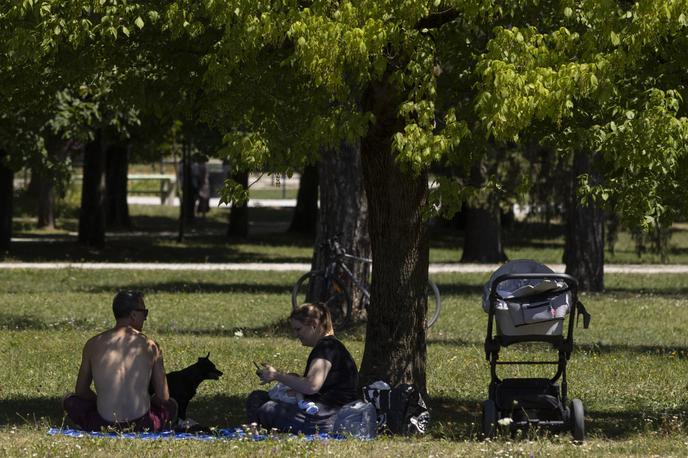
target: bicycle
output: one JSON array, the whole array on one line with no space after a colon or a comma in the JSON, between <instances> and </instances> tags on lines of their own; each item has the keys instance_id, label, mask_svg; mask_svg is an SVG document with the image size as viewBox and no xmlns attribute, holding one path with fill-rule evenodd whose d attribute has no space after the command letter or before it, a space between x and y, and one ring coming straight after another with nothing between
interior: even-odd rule
<instances>
[{"instance_id":1,"label":"bicycle","mask_svg":"<svg viewBox=\"0 0 688 458\"><path fill-rule=\"evenodd\" d=\"M323 247L328 247L328 260L324 269L310 271L300 277L295 284L292 291L292 305L294 309L303 303L315 300L309 296L320 287L321 295L315 301L324 303L331 312L333 321L337 327L343 325L351 321L352 309L352 300L351 293L342 279L342 275L349 279L353 285L363 293L364 309L370 301L370 293L363 283L357 279L347 266L345 261L353 261L373 264L371 259L355 256L348 253L342 248L337 238L333 237L323 243ZM428 308L429 316L426 320L426 329L430 328L438 320L441 310L441 299L439 289L429 278L426 290Z\"/></svg>"}]
</instances>

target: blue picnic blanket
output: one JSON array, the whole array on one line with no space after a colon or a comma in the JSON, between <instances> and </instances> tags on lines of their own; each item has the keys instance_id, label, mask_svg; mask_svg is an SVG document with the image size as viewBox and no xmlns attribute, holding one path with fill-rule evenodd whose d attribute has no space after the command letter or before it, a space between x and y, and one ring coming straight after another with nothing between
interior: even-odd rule
<instances>
[{"instance_id":1,"label":"blue picnic blanket","mask_svg":"<svg viewBox=\"0 0 688 458\"><path fill-rule=\"evenodd\" d=\"M57 435L80 438L86 437L99 438L116 438L125 439L158 440L164 439L173 440L197 440L204 441L227 440L240 440L261 441L269 439L284 437L284 435L280 436L272 436L264 434L248 433L243 428L225 429L217 429L211 434L205 434L189 433L170 431L164 431L155 433L149 432L103 432L93 431L89 432L75 429L65 428L50 428L47 433L52 436ZM307 441L322 440L344 440L346 436L339 434L332 434L321 433L309 435L299 436ZM287 435L290 437L298 437L293 435Z\"/></svg>"}]
</instances>

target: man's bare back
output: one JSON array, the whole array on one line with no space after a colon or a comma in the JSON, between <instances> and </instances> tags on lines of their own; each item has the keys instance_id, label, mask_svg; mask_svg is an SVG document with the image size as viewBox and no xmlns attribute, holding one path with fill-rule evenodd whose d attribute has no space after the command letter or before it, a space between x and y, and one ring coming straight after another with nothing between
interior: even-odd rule
<instances>
[{"instance_id":1,"label":"man's bare back","mask_svg":"<svg viewBox=\"0 0 688 458\"><path fill-rule=\"evenodd\" d=\"M144 415L150 408L149 384L155 363L160 355L159 347L150 339L140 332L130 327L117 327L100 334L89 340L84 349L84 360L89 363L96 391L98 411L104 419L114 422L132 421Z\"/></svg>"},{"instance_id":2,"label":"man's bare back","mask_svg":"<svg viewBox=\"0 0 688 458\"><path fill-rule=\"evenodd\" d=\"M74 408L71 411L65 407L72 418L79 417L85 424L98 426L103 420L109 424L131 422L151 413L151 403L164 411L161 418L156 412L154 422L173 420L176 410L176 404L170 397L165 374L162 351L156 343L141 332L148 313L141 293L131 291L119 292L113 302L113 312L117 322L113 328L95 336L87 341L84 347L75 390L75 397L92 404L92 410L97 409L95 423L88 418L88 404L84 405L73 399L67 403ZM151 398L149 391L149 385L153 386L155 396ZM95 393L91 388L92 382L95 386ZM62 404L69 400L69 395ZM148 424L142 420L141 425Z\"/></svg>"}]
</instances>

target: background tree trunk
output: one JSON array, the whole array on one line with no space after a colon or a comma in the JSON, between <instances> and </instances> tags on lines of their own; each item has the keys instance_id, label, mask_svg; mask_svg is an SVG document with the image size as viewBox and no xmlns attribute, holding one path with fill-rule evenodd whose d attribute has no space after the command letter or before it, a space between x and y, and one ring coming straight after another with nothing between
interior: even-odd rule
<instances>
[{"instance_id":1,"label":"background tree trunk","mask_svg":"<svg viewBox=\"0 0 688 458\"><path fill-rule=\"evenodd\" d=\"M7 252L10 247L12 228L13 201L14 187L14 171L7 165L8 155L4 150L0 149L0 252Z\"/></svg>"},{"instance_id":2,"label":"background tree trunk","mask_svg":"<svg viewBox=\"0 0 688 458\"><path fill-rule=\"evenodd\" d=\"M106 224L108 228L131 228L131 223L127 199L128 171L128 145L121 143L116 143L109 146L106 151L106 166L105 170L106 196L105 200L106 206Z\"/></svg>"},{"instance_id":3,"label":"background tree trunk","mask_svg":"<svg viewBox=\"0 0 688 458\"><path fill-rule=\"evenodd\" d=\"M35 202L37 221L37 228L42 229L55 229L55 195L56 181L55 170L50 167L56 163L65 161L68 153L67 146L64 141L56 137L49 136L46 143L47 155L47 161L37 161L32 168L31 178L27 192L28 196Z\"/></svg>"},{"instance_id":4,"label":"background tree trunk","mask_svg":"<svg viewBox=\"0 0 688 458\"><path fill-rule=\"evenodd\" d=\"M102 133L98 130L94 140L86 144L84 152L82 192L79 219L78 241L83 244L94 247L103 247L105 242L105 215L104 192L104 179L105 157L102 141Z\"/></svg>"},{"instance_id":5,"label":"background tree trunk","mask_svg":"<svg viewBox=\"0 0 688 458\"><path fill-rule=\"evenodd\" d=\"M363 111L374 114L375 123L370 125L361 145L365 190L368 196L369 226L373 262L371 292L364 352L360 370L360 383L365 384L382 378L393 385L403 382L414 384L426 394L426 341L425 318L427 308L426 287L428 276L429 250L427 226L420 212L426 202L428 194L427 173L413 176L400 170L391 148L392 135L403 128L403 122L397 117L401 98L387 76L379 83L371 83L363 97Z\"/></svg>"},{"instance_id":6,"label":"background tree trunk","mask_svg":"<svg viewBox=\"0 0 688 458\"><path fill-rule=\"evenodd\" d=\"M36 177L38 186L37 205L37 227L40 229L54 229L55 225L54 204L55 204L54 185L52 178L41 173Z\"/></svg>"},{"instance_id":7,"label":"background tree trunk","mask_svg":"<svg viewBox=\"0 0 688 458\"><path fill-rule=\"evenodd\" d=\"M196 190L194 184L194 180L192 166L192 144L189 142L185 142L184 147L184 153L182 167L182 186L183 192L182 194L181 205L183 209L183 219L186 224L192 224L195 220Z\"/></svg>"},{"instance_id":8,"label":"background tree trunk","mask_svg":"<svg viewBox=\"0 0 688 458\"><path fill-rule=\"evenodd\" d=\"M370 240L368 232L368 206L363 183L360 146L342 143L340 149L322 152L319 167L319 175L322 179L320 189L320 215L312 264L312 269L317 270L324 268L328 259L327 249L322 243L329 239L336 236L346 252L358 257L371 258ZM354 320L365 319L366 311L363 293L346 278L342 277L352 296L352 311ZM362 262L352 262L347 265L360 283L368 288L370 265ZM320 294L314 291L316 297Z\"/></svg>"},{"instance_id":9,"label":"background tree trunk","mask_svg":"<svg viewBox=\"0 0 688 458\"><path fill-rule=\"evenodd\" d=\"M463 207L465 214L464 244L461 262L498 263L505 261L506 257L503 249L501 237L501 213L497 195L484 191L478 198L466 203ZM490 173L488 164L499 160L499 151L495 146L489 148L494 154L492 159L485 159L471 167L470 182L473 187L483 187Z\"/></svg>"},{"instance_id":10,"label":"background tree trunk","mask_svg":"<svg viewBox=\"0 0 688 458\"><path fill-rule=\"evenodd\" d=\"M49 181L49 177L40 164L34 164L31 170L31 174L26 193L30 200L35 205L37 222L37 228L42 229L49 229L54 228L54 212L52 206L54 202L52 194L52 185Z\"/></svg>"},{"instance_id":11,"label":"background tree trunk","mask_svg":"<svg viewBox=\"0 0 688 458\"><path fill-rule=\"evenodd\" d=\"M296 205L288 232L304 234L305 235L315 235L318 227L318 187L319 181L317 165L307 165L304 169L300 179Z\"/></svg>"},{"instance_id":12,"label":"background tree trunk","mask_svg":"<svg viewBox=\"0 0 688 458\"><path fill-rule=\"evenodd\" d=\"M193 189L191 179L191 147L190 143L185 141L182 147L182 157L177 167L178 182L181 187L180 204L180 210L178 234L178 242L180 243L184 240L185 228L187 224L193 222L195 201L193 195Z\"/></svg>"},{"instance_id":13,"label":"background tree trunk","mask_svg":"<svg viewBox=\"0 0 688 458\"><path fill-rule=\"evenodd\" d=\"M501 215L499 209L483 208L472 207L469 205L465 205L465 219L464 242L463 251L461 261L463 263L473 262L482 263L499 263L505 261L507 258L504 252L501 237Z\"/></svg>"},{"instance_id":14,"label":"background tree trunk","mask_svg":"<svg viewBox=\"0 0 688 458\"><path fill-rule=\"evenodd\" d=\"M232 203L229 218L227 232L227 236L230 237L246 238L249 233L249 213L248 200L239 205ZM245 190L248 186L249 172L242 172L233 176L234 180L242 185Z\"/></svg>"},{"instance_id":15,"label":"background tree trunk","mask_svg":"<svg viewBox=\"0 0 688 458\"><path fill-rule=\"evenodd\" d=\"M576 153L570 182L569 199L567 213L567 225L563 261L566 265L566 273L571 275L579 281L579 289L583 291L604 291L604 228L605 216L603 211L589 199L586 205L582 205L576 193L577 187L577 177L583 173L589 173L594 176L591 165L592 159L588 153Z\"/></svg>"}]
</instances>

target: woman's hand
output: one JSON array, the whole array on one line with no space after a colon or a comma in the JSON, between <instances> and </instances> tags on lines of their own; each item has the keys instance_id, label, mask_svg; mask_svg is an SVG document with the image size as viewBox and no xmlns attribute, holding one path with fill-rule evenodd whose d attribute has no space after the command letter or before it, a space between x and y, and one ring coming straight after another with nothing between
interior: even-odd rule
<instances>
[{"instance_id":1,"label":"woman's hand","mask_svg":"<svg viewBox=\"0 0 688 458\"><path fill-rule=\"evenodd\" d=\"M261 384L265 384L270 382L276 380L277 374L279 373L275 368L268 364L262 362L262 369L255 371L261 380Z\"/></svg>"}]
</instances>

